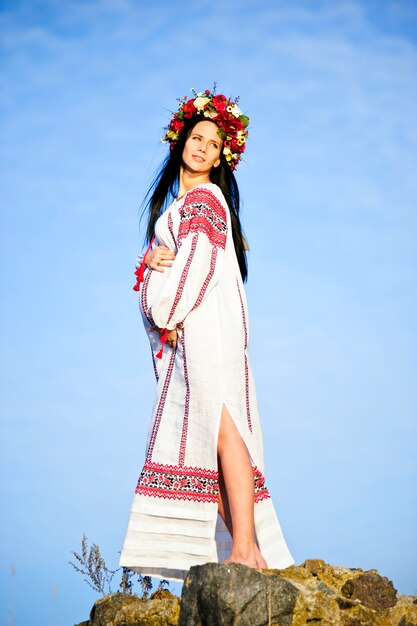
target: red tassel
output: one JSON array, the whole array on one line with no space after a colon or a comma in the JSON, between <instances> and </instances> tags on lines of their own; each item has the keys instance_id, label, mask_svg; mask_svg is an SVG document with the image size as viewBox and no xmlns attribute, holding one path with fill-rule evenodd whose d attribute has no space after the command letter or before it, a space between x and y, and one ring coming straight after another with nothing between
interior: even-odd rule
<instances>
[{"instance_id":1,"label":"red tassel","mask_svg":"<svg viewBox=\"0 0 417 626\"><path fill-rule=\"evenodd\" d=\"M140 284L144 281L144 276L145 264L143 260L139 268L134 272L137 277L137 279L136 283L133 288L133 290L138 291L140 291Z\"/></svg>"},{"instance_id":2,"label":"red tassel","mask_svg":"<svg viewBox=\"0 0 417 626\"><path fill-rule=\"evenodd\" d=\"M168 332L167 328L164 328L160 330L161 335L160 339L161 343L161 347L158 353L156 354L156 358L160 359L162 358L163 350L165 344L167 340L167 336Z\"/></svg>"},{"instance_id":3,"label":"red tassel","mask_svg":"<svg viewBox=\"0 0 417 626\"><path fill-rule=\"evenodd\" d=\"M137 270L133 273L137 276L136 284L133 286L133 290L137 291L138 293L140 290L140 285L143 281L144 279L145 263L145 259L147 254L151 248L152 245L155 238L153 236L150 242L144 255L143 260L141 264Z\"/></svg>"}]
</instances>

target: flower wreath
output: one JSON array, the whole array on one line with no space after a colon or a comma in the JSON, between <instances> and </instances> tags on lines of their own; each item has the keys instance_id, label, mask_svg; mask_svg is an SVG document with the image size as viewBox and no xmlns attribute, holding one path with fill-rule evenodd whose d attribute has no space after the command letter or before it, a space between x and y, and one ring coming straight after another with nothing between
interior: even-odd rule
<instances>
[{"instance_id":1,"label":"flower wreath","mask_svg":"<svg viewBox=\"0 0 417 626\"><path fill-rule=\"evenodd\" d=\"M169 124L166 128L166 133L162 141L170 143L171 151L184 128L186 120L198 115L211 120L216 123L219 129L218 133L223 142L223 153L232 171L236 168L245 149L248 133L246 129L250 121L248 117L243 115L238 105L238 98L234 101L221 94L215 94L215 85L212 92L208 90L197 93L192 89L194 97L188 100L186 95L180 101L179 108L174 114Z\"/></svg>"}]
</instances>

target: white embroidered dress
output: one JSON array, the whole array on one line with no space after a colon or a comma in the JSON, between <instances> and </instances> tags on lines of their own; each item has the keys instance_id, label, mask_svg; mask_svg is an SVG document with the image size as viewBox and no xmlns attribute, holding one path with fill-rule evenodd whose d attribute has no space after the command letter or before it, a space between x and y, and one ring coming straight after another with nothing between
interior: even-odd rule
<instances>
[{"instance_id":1,"label":"white embroidered dress","mask_svg":"<svg viewBox=\"0 0 417 626\"><path fill-rule=\"evenodd\" d=\"M172 329L179 326L177 351L165 345L161 359L154 358L161 346L158 332L149 333L157 385L145 461L133 499L120 564L142 574L183 581L191 566L208 562L222 562L231 552L231 538L218 513L217 441L222 406L225 404L247 447L253 468L255 488L255 528L258 545L270 568L285 568L294 562L288 550L264 479L262 439L254 385L247 352L249 333L246 297L234 248L229 208L220 189L211 182L194 188L168 208L157 221L155 245L164 244L176 253L173 265L163 273L146 268L140 295L140 306L146 331L153 326Z\"/></svg>"}]
</instances>

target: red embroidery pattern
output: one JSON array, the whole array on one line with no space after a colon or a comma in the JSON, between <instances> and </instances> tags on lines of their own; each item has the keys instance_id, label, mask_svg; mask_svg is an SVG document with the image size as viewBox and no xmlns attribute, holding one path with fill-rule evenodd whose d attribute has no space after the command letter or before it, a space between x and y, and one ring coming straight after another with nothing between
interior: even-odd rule
<instances>
[{"instance_id":1,"label":"red embroidery pattern","mask_svg":"<svg viewBox=\"0 0 417 626\"><path fill-rule=\"evenodd\" d=\"M165 465L147 461L139 477L135 493L146 496L170 499L217 503L219 490L218 481L218 471L195 467ZM255 495L254 499L256 503L271 497L265 485L264 477L257 467L253 467Z\"/></svg>"},{"instance_id":2,"label":"red embroidery pattern","mask_svg":"<svg viewBox=\"0 0 417 626\"><path fill-rule=\"evenodd\" d=\"M220 247L224 249L226 244L227 224L226 211L220 202L212 192L203 188L196 188L188 193L185 200L182 212L178 236L178 245L191 232L203 232L208 238L212 245Z\"/></svg>"},{"instance_id":3,"label":"red embroidery pattern","mask_svg":"<svg viewBox=\"0 0 417 626\"><path fill-rule=\"evenodd\" d=\"M151 354L153 366L155 377L157 383L159 381L159 377L157 368L156 364L156 360L155 355L153 350L152 345L150 346L151 350Z\"/></svg>"},{"instance_id":4,"label":"red embroidery pattern","mask_svg":"<svg viewBox=\"0 0 417 626\"><path fill-rule=\"evenodd\" d=\"M213 276L215 268L218 249L217 247L213 247L210 264L210 268L202 287L195 303L192 309L193 310L198 307L201 303L203 299L207 289L209 283Z\"/></svg>"},{"instance_id":5,"label":"red embroidery pattern","mask_svg":"<svg viewBox=\"0 0 417 626\"><path fill-rule=\"evenodd\" d=\"M184 381L186 386L184 408L184 412L182 429L180 445L179 456L179 465L184 467L185 460L186 446L188 427L189 408L190 398L190 387L189 383L187 363L185 343L185 331L183 327L181 340L183 352Z\"/></svg>"},{"instance_id":6,"label":"red embroidery pattern","mask_svg":"<svg viewBox=\"0 0 417 626\"><path fill-rule=\"evenodd\" d=\"M250 409L249 386L249 371L247 355L246 353L248 344L248 338L246 318L243 301L240 289L238 280L236 278L236 282L238 290L241 306L242 315L244 331L244 359L245 381L245 395L246 403L247 419L250 432L252 433L252 427Z\"/></svg>"},{"instance_id":7,"label":"red embroidery pattern","mask_svg":"<svg viewBox=\"0 0 417 626\"><path fill-rule=\"evenodd\" d=\"M178 286L168 319L167 324L169 323L174 313L182 294L186 281L191 264L193 259L197 244L198 237L198 233L196 233L192 240L191 250L182 272Z\"/></svg>"},{"instance_id":8,"label":"red embroidery pattern","mask_svg":"<svg viewBox=\"0 0 417 626\"><path fill-rule=\"evenodd\" d=\"M148 305L147 300L147 291L151 274L153 270L149 270L146 274L145 280L144 280L140 297L140 304L142 312L148 322L152 326L156 326L152 316L151 309Z\"/></svg>"},{"instance_id":9,"label":"red embroidery pattern","mask_svg":"<svg viewBox=\"0 0 417 626\"><path fill-rule=\"evenodd\" d=\"M151 461L152 455L160 424L162 417L167 395L170 382L173 370L175 358L175 351L172 351L169 362L166 375L161 393L160 399L158 405L156 412L146 457L146 461Z\"/></svg>"},{"instance_id":10,"label":"red embroidery pattern","mask_svg":"<svg viewBox=\"0 0 417 626\"><path fill-rule=\"evenodd\" d=\"M266 499L270 498L269 492L265 485L265 479L261 472L259 471L257 467L253 467L255 490L254 499L255 503L259 502Z\"/></svg>"},{"instance_id":11,"label":"red embroidery pattern","mask_svg":"<svg viewBox=\"0 0 417 626\"><path fill-rule=\"evenodd\" d=\"M175 238L173 228L173 222L171 213L169 211L168 216L168 228L173 241L175 244Z\"/></svg>"},{"instance_id":12,"label":"red embroidery pattern","mask_svg":"<svg viewBox=\"0 0 417 626\"><path fill-rule=\"evenodd\" d=\"M139 478L135 493L153 497L182 500L191 500L201 502L208 502L217 503L218 497L218 472L213 470L207 470L202 468L179 466L164 465L151 462L146 462Z\"/></svg>"}]
</instances>

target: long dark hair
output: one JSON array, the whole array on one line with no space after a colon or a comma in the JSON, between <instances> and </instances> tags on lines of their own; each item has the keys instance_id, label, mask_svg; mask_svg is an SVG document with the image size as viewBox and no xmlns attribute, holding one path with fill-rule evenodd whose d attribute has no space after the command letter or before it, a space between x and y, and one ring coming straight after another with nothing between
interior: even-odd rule
<instances>
[{"instance_id":1,"label":"long dark hair","mask_svg":"<svg viewBox=\"0 0 417 626\"><path fill-rule=\"evenodd\" d=\"M150 241L154 234L156 221L166 208L169 201L177 196L178 191L180 167L182 163L182 155L185 144L195 125L201 121L210 121L205 118L195 116L187 121L185 126L173 148L162 164L145 197L142 215L148 212L148 223L146 233L146 241ZM233 241L238 262L243 281L247 279L248 270L247 261L242 229L239 216L240 208L240 202L238 186L235 177L222 152L219 166L210 171L210 180L220 188L230 209Z\"/></svg>"}]
</instances>

